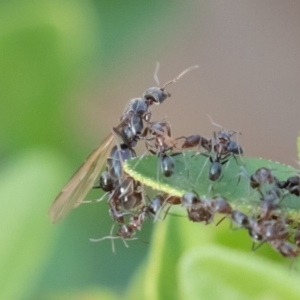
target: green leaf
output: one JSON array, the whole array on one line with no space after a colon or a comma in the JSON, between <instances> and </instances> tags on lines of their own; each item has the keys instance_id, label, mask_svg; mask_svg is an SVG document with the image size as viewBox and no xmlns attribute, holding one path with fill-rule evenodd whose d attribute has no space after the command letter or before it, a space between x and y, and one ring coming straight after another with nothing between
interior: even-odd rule
<instances>
[{"instance_id":1,"label":"green leaf","mask_svg":"<svg viewBox=\"0 0 300 300\"><path fill-rule=\"evenodd\" d=\"M181 294L181 299L248 299L300 299L299 277L289 275L288 268L271 262L256 255L247 254L239 251L218 246L208 245L210 246L197 247L189 251L185 252L180 261L178 271Z\"/></svg>"},{"instance_id":2,"label":"green leaf","mask_svg":"<svg viewBox=\"0 0 300 300\"><path fill-rule=\"evenodd\" d=\"M16 0L18 1L1 1L0 6L0 80L1 84L0 97L3 102L1 113L1 126L7 130L1 130L0 135L2 146L9 150L26 146L30 143L48 144L52 143L59 144L65 143L66 137L65 120L70 112L71 107L65 107L67 95L71 86L78 85L79 78L84 76L83 72L91 65L91 60L95 57L96 43L100 35L94 30L96 17L88 1L74 0L58 1L60 0L44 1Z\"/></svg>"},{"instance_id":3,"label":"green leaf","mask_svg":"<svg viewBox=\"0 0 300 300\"><path fill-rule=\"evenodd\" d=\"M277 261L273 262L269 258L261 257L267 252L269 256L275 253L280 262L285 261L268 246L264 244L256 253L251 252L251 240L245 231L229 231L229 222L223 222L217 227L190 222L185 218L168 215L165 221L156 223L153 237L150 244L151 248L147 259L138 271L131 285L127 299L151 300L166 299L298 299L300 291L298 281L297 271L290 275L289 268L289 263L282 264ZM234 249L235 245L230 237L234 237L242 243L243 250ZM171 213L182 214L182 208L176 208ZM220 241L220 236L223 236L225 241Z\"/></svg>"},{"instance_id":4,"label":"green leaf","mask_svg":"<svg viewBox=\"0 0 300 300\"><path fill-rule=\"evenodd\" d=\"M257 206L261 196L258 192L250 189L250 183L249 178L258 168L265 167L272 169L272 174L280 180L283 180L298 173L292 167L268 160L257 158L252 158L246 157L240 158L231 156L226 164L223 165L222 177L216 182L211 182L208 177L210 164L208 158L202 155L195 155L196 153L188 151L181 155L174 156L175 164L175 171L173 175L168 178L158 173L158 163L157 156L149 155L142 159L138 158L126 161L124 168L126 173L138 180L147 186L177 196L181 196L187 191L196 191L200 197L212 197L215 195L220 195L227 198L233 207L244 210L250 210ZM300 204L299 197L292 195L287 195L281 203L282 209L293 218L300 219ZM245 171L242 170L242 165Z\"/></svg>"},{"instance_id":5,"label":"green leaf","mask_svg":"<svg viewBox=\"0 0 300 300\"><path fill-rule=\"evenodd\" d=\"M52 199L57 191L65 174L62 171L63 162L61 158L45 149L40 149L27 152L19 156L16 156L6 162L6 166L2 166L0 176L1 187L0 190L1 208L0 213L0 226L1 230L0 237L0 280L1 284L0 295L0 299L24 299L31 291L39 278L41 269L52 252L52 238L54 238L54 231L47 215L47 211Z\"/></svg>"},{"instance_id":6,"label":"green leaf","mask_svg":"<svg viewBox=\"0 0 300 300\"><path fill-rule=\"evenodd\" d=\"M86 290L81 290L74 292L63 292L53 296L49 297L48 300L115 300L120 299L118 295L113 293L113 291L104 289L88 289Z\"/></svg>"},{"instance_id":7,"label":"green leaf","mask_svg":"<svg viewBox=\"0 0 300 300\"><path fill-rule=\"evenodd\" d=\"M168 215L166 219L162 222L158 221L155 225L155 229L153 237L150 243L151 247L150 254L142 270L140 269L132 284L128 299L147 299L151 300L162 299L177 299L179 290L179 283L176 276L177 265L180 257L184 252L198 245L203 245L213 240L214 236L214 228L211 226L201 230L201 225L190 222L185 218ZM173 213L182 215L182 210L176 208L171 211ZM195 235L195 230L199 233Z\"/></svg>"}]
</instances>

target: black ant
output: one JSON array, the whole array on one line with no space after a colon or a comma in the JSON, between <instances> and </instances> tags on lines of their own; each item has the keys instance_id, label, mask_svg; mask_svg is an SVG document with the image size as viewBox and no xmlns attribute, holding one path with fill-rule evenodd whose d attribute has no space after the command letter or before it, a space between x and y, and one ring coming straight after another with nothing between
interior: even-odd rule
<instances>
[{"instance_id":1,"label":"black ant","mask_svg":"<svg viewBox=\"0 0 300 300\"><path fill-rule=\"evenodd\" d=\"M257 169L254 174L250 176L250 185L252 188L260 191L262 187L264 184L268 184L271 185L275 183L275 179L270 169L263 167L258 169Z\"/></svg>"},{"instance_id":2,"label":"black ant","mask_svg":"<svg viewBox=\"0 0 300 300\"><path fill-rule=\"evenodd\" d=\"M209 140L199 135L195 134L187 137L186 136L182 136L175 139L176 140L185 139L185 140L181 146L181 149L187 149L197 147L198 152L202 146L206 151L210 152L212 148L211 144L211 140Z\"/></svg>"},{"instance_id":3,"label":"black ant","mask_svg":"<svg viewBox=\"0 0 300 300\"><path fill-rule=\"evenodd\" d=\"M198 68L198 66L194 66L187 69L177 76L177 77L163 85L163 87L151 87L145 91L142 98L138 98L132 99L126 107L121 118L121 124L114 128L114 131L120 136L124 143L130 144L131 146L135 146L139 138L144 135L144 128L143 121L146 121L147 124L150 123L152 114L150 107L154 104L158 105L163 103L172 94L165 92L165 88L170 84L177 82L180 78L190 71ZM159 66L158 63L154 76L158 86L159 84L157 77L157 74Z\"/></svg>"},{"instance_id":4,"label":"black ant","mask_svg":"<svg viewBox=\"0 0 300 300\"><path fill-rule=\"evenodd\" d=\"M231 220L237 227L238 228L244 228L248 229L250 225L250 220L248 216L244 213L238 210L232 210L231 215Z\"/></svg>"},{"instance_id":5,"label":"black ant","mask_svg":"<svg viewBox=\"0 0 300 300\"><path fill-rule=\"evenodd\" d=\"M278 239L279 240L274 240L270 242L270 244L273 248L274 249L278 251L282 256L287 257L298 257L299 255L299 249L289 242Z\"/></svg>"},{"instance_id":6,"label":"black ant","mask_svg":"<svg viewBox=\"0 0 300 300\"><path fill-rule=\"evenodd\" d=\"M274 187L274 188L266 192L266 196L265 194L261 199L260 212L260 216L259 216L261 220L271 220L281 214L281 209L279 205L280 202L283 198L280 199L281 195L278 189Z\"/></svg>"},{"instance_id":7,"label":"black ant","mask_svg":"<svg viewBox=\"0 0 300 300\"><path fill-rule=\"evenodd\" d=\"M117 188L114 189L110 194L108 202L110 207L110 213L113 219L119 223L121 222L124 223L122 217L131 214L130 211L138 208L142 206L144 202L143 192L143 188L140 182L135 180L131 177L127 176L128 177L124 178Z\"/></svg>"},{"instance_id":8,"label":"black ant","mask_svg":"<svg viewBox=\"0 0 300 300\"><path fill-rule=\"evenodd\" d=\"M136 227L131 225L124 224L120 224L119 226L119 230L117 231L115 237L113 234L114 224L111 229L110 234L109 236L106 236L99 239L90 239L90 241L94 242L98 242L102 241L106 239L110 239L112 242L112 250L114 254L115 252L115 248L113 240L122 238L125 247L129 247L126 241L130 240L134 240L138 239L133 237L136 233Z\"/></svg>"},{"instance_id":9,"label":"black ant","mask_svg":"<svg viewBox=\"0 0 300 300\"><path fill-rule=\"evenodd\" d=\"M65 216L72 208L76 207L82 202L89 191L93 186L106 160L108 152L111 148L114 138L113 133L110 133L92 153L77 171L55 199L49 211L49 214L53 223L57 222ZM166 83L162 88L158 87L154 87L147 89L144 93L142 98L136 98L130 101L126 107L121 117L121 121L119 125L113 128L113 131L121 138L122 142L130 149L135 146L145 128L143 122L149 123L151 119L151 111L150 107L154 104L161 104L171 95L165 91L166 86L177 81L188 72L199 67L194 66L185 70L174 79ZM105 190L110 190L113 185L106 173L102 181L105 186ZM157 78L158 66L155 73L155 78Z\"/></svg>"},{"instance_id":10,"label":"black ant","mask_svg":"<svg viewBox=\"0 0 300 300\"><path fill-rule=\"evenodd\" d=\"M260 168L255 171L255 173L250 176L248 174L246 170L241 165L241 171L238 182L240 181L241 174L242 175L249 179L251 188L259 192L262 198L264 197L263 191L267 191L273 188L275 183L277 182L276 178L273 176L272 171L271 169L264 167Z\"/></svg>"},{"instance_id":11,"label":"black ant","mask_svg":"<svg viewBox=\"0 0 300 300\"><path fill-rule=\"evenodd\" d=\"M202 204L204 204L197 193L195 192L186 192L181 198L181 200L182 206L186 208L187 210L189 220L195 222L204 222L208 224L212 222L213 214Z\"/></svg>"},{"instance_id":12,"label":"black ant","mask_svg":"<svg viewBox=\"0 0 300 300\"><path fill-rule=\"evenodd\" d=\"M181 153L175 153L169 154L166 152L172 151L174 147L173 142L171 135L171 126L169 122L164 120L159 122L150 122L145 130L145 139L147 151L158 156L158 171L160 170L165 177L170 177L174 171L175 165L173 157Z\"/></svg>"},{"instance_id":13,"label":"black ant","mask_svg":"<svg viewBox=\"0 0 300 300\"><path fill-rule=\"evenodd\" d=\"M276 185L281 189L285 189L289 191L290 193L295 195L299 197L300 195L300 177L299 175L295 175L297 176L290 177L285 181L276 181Z\"/></svg>"},{"instance_id":14,"label":"black ant","mask_svg":"<svg viewBox=\"0 0 300 300\"><path fill-rule=\"evenodd\" d=\"M207 224L213 222L214 215L217 213L230 215L232 212L232 208L224 197L216 197L212 199L201 199L196 192L186 192L181 199L182 204L187 210L189 219L194 222L204 222Z\"/></svg>"},{"instance_id":15,"label":"black ant","mask_svg":"<svg viewBox=\"0 0 300 300\"><path fill-rule=\"evenodd\" d=\"M112 149L108 158L107 159L106 170L101 174L99 182L99 186L94 187L96 188L100 188L106 192L109 192L116 188L123 174L123 170L122 166L123 162L137 156L134 150L123 143L119 146L115 145Z\"/></svg>"},{"instance_id":16,"label":"black ant","mask_svg":"<svg viewBox=\"0 0 300 300\"><path fill-rule=\"evenodd\" d=\"M220 178L222 171L222 166L229 161L229 155L242 155L243 151L242 147L236 142L231 140L232 136L236 135L238 133L235 131L230 131L226 130L218 124L214 123L211 117L207 115L210 119L212 124L223 129L218 132L213 133L214 137L209 144L211 148L209 152L214 150L215 156L213 157L203 152L202 155L209 157L211 164L209 171L209 179L212 181L216 181Z\"/></svg>"}]
</instances>

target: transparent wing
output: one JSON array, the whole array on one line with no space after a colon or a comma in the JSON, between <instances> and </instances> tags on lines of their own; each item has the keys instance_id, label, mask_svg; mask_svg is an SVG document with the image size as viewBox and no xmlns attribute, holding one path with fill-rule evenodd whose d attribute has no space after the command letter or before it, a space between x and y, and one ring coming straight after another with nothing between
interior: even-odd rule
<instances>
[{"instance_id":1,"label":"transparent wing","mask_svg":"<svg viewBox=\"0 0 300 300\"><path fill-rule=\"evenodd\" d=\"M56 198L53 203L48 213L51 219L52 224L60 220L73 208L77 206L82 202L89 191L93 186L95 181L101 170L106 160L108 153L112 148L114 136L111 132L92 153L88 157L86 160L75 173L67 184L62 190Z\"/></svg>"}]
</instances>

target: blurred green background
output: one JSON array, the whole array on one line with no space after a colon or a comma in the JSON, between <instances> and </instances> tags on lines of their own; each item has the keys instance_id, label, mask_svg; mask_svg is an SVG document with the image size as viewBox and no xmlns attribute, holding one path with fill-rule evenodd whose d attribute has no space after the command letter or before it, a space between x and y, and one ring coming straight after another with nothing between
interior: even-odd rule
<instances>
[{"instance_id":1,"label":"blurred green background","mask_svg":"<svg viewBox=\"0 0 300 300\"><path fill-rule=\"evenodd\" d=\"M116 242L117 253L112 255L110 242L92 243L88 240L108 235L112 224L105 203L94 205L82 205L61 222L55 225L50 224L47 212L54 198L84 159L118 121L128 99L142 95L143 91L154 84L153 76L156 60L162 64L159 75L161 84L171 79L189 66L199 64L200 70L188 75L169 89L173 96L163 107L155 108L154 121L167 115L173 126L174 135L201 133L208 137L214 129L205 117L206 112L225 127L242 131L246 152L254 156L261 156L296 165L296 151L295 142L299 129L299 40L299 6L295 3L270 5L256 1L246 4L228 1L201 1L197 2L173 1L109 1L93 0L39 1L0 1L0 142L0 197L1 201L0 218L0 299L101 299L109 299L109 293L123 295L140 264L147 259L149 248L162 246L163 240L151 242L152 223L148 222L143 228L140 240L131 243L127 250L120 240ZM208 231L215 236L213 243L250 251L249 239L233 239L227 225L222 225L227 233L218 234ZM189 224L189 233L200 241L207 228ZM259 253L287 266L289 262L281 259L277 253L262 249ZM90 197L99 197L98 192L93 192Z\"/></svg>"}]
</instances>

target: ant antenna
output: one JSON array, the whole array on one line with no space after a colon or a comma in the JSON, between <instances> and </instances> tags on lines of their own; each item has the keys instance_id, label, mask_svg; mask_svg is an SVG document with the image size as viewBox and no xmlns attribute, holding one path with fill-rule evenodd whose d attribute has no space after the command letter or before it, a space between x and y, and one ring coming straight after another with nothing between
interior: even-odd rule
<instances>
[{"instance_id":1,"label":"ant antenna","mask_svg":"<svg viewBox=\"0 0 300 300\"><path fill-rule=\"evenodd\" d=\"M206 115L210 120L213 125L218 127L222 129L223 130L225 129L220 125L216 123L215 123L210 115L206 114Z\"/></svg>"},{"instance_id":2,"label":"ant antenna","mask_svg":"<svg viewBox=\"0 0 300 300\"><path fill-rule=\"evenodd\" d=\"M160 66L159 61L158 63L157 61L155 70L154 75L154 79L157 85L158 86L159 86L159 82L158 73Z\"/></svg>"},{"instance_id":3,"label":"ant antenna","mask_svg":"<svg viewBox=\"0 0 300 300\"><path fill-rule=\"evenodd\" d=\"M177 77L170 81L165 84L161 89L162 90L164 90L166 86L172 83L176 83L179 79L187 73L195 69L199 68L199 66L198 65L194 65L194 66L188 68L178 75Z\"/></svg>"}]
</instances>

